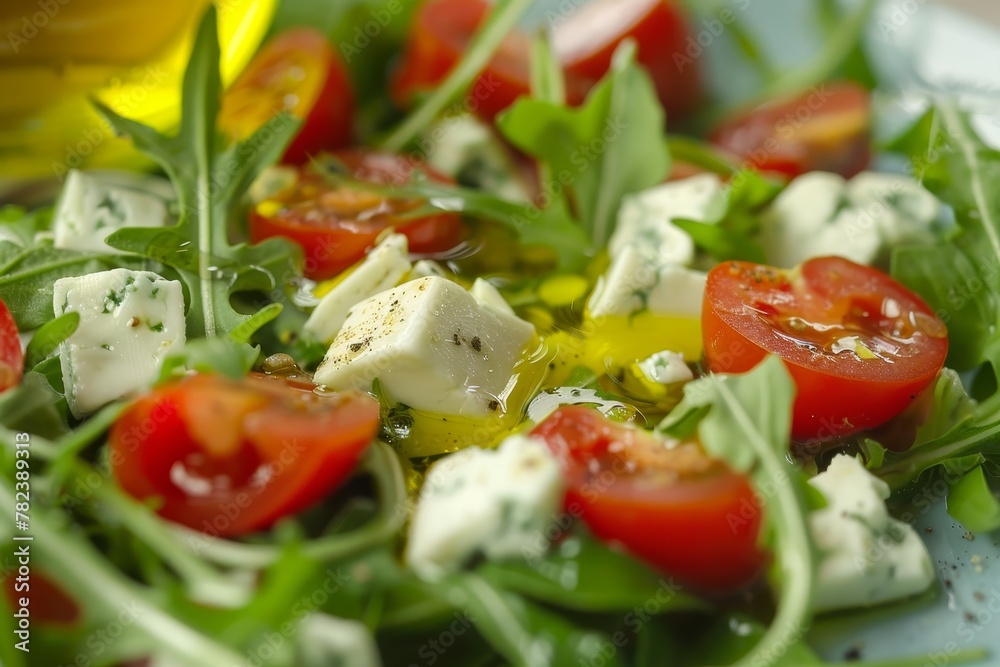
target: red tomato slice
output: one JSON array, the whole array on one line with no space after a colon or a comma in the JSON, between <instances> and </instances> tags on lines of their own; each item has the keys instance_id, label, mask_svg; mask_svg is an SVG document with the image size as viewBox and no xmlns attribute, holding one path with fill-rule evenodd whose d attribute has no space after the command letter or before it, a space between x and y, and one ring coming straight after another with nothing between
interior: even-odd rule
<instances>
[{"instance_id":1,"label":"red tomato slice","mask_svg":"<svg viewBox=\"0 0 1000 667\"><path fill-rule=\"evenodd\" d=\"M670 118L682 117L694 110L702 99L699 59L681 58L688 44L689 32L681 8L672 0L596 0L580 7L564 21L555 23L553 32L554 50L565 67L568 78L578 80L577 86L587 90L599 81L609 69L614 51L627 38L633 39L637 47L637 61L646 68L656 88L660 101Z\"/></svg>"},{"instance_id":2,"label":"red tomato slice","mask_svg":"<svg viewBox=\"0 0 1000 667\"><path fill-rule=\"evenodd\" d=\"M17 565L4 575L3 593L11 610L21 608L20 598L27 598L31 621L45 627L72 627L81 619L82 613L77 602L41 571L32 570L26 578L19 574Z\"/></svg>"},{"instance_id":3,"label":"red tomato slice","mask_svg":"<svg viewBox=\"0 0 1000 667\"><path fill-rule=\"evenodd\" d=\"M565 18L551 19L555 52L563 65L568 103L579 105L593 86L609 69L613 52L624 39L631 38L637 41L639 62L648 69L667 113L681 115L692 110L702 96L697 62L678 68L673 55L684 50L688 34L682 15L675 4L666 0L600 0L582 7L575 7ZM392 97L400 107L410 106L416 94L433 90L458 63L476 30L490 11L492 5L484 0L428 0L418 11L404 53L392 82ZM530 40L524 32L513 30L507 37L474 85L468 99L469 108L490 122L519 97L530 93Z\"/></svg>"},{"instance_id":4,"label":"red tomato slice","mask_svg":"<svg viewBox=\"0 0 1000 667\"><path fill-rule=\"evenodd\" d=\"M943 366L948 350L947 329L925 302L891 278L874 269L835 257L812 259L790 272L747 262L723 262L708 274L702 320L706 366L713 372L739 373L749 371L769 353L782 358L795 381L798 393L794 404L792 436L800 440L841 436L882 425L901 412L929 386Z\"/></svg>"},{"instance_id":5,"label":"red tomato slice","mask_svg":"<svg viewBox=\"0 0 1000 667\"><path fill-rule=\"evenodd\" d=\"M402 156L358 149L335 152L334 157L347 169L346 179L336 183L311 166L301 168L294 187L254 206L250 213L250 235L253 243L275 236L287 237L302 246L305 254L305 275L315 279L326 279L334 276L361 259L386 229L392 227L407 236L411 253L429 255L445 253L460 244L463 227L459 215L447 213L431 213L417 217L407 215L424 203L418 200L386 197L351 184L351 180L390 186L403 184L413 176L414 166ZM447 178L425 165L420 169L432 180L449 183Z\"/></svg>"},{"instance_id":6,"label":"red tomato slice","mask_svg":"<svg viewBox=\"0 0 1000 667\"><path fill-rule=\"evenodd\" d=\"M835 82L822 84L792 99L773 102L726 120L711 133L711 141L718 146L746 160L759 171L781 174L791 178L815 170L834 172L849 177L863 171L871 161L870 133L871 121L870 95L867 90L852 82Z\"/></svg>"},{"instance_id":7,"label":"red tomato slice","mask_svg":"<svg viewBox=\"0 0 1000 667\"><path fill-rule=\"evenodd\" d=\"M17 384L22 376L24 360L19 334L14 318L4 303L0 300L0 392L5 390Z\"/></svg>"},{"instance_id":8,"label":"red tomato slice","mask_svg":"<svg viewBox=\"0 0 1000 667\"><path fill-rule=\"evenodd\" d=\"M283 161L295 164L306 163L311 155L349 145L352 141L355 109L354 92L347 68L335 53L322 33L312 28L296 28L282 32L266 44L226 92L223 98L219 122L224 131L234 139L246 138L280 111L287 111L304 123L286 151Z\"/></svg>"},{"instance_id":9,"label":"red tomato slice","mask_svg":"<svg viewBox=\"0 0 1000 667\"><path fill-rule=\"evenodd\" d=\"M400 64L391 81L391 96L400 107L410 107L416 95L427 92L437 86L459 62L477 28L491 10L492 5L484 0L428 0L417 11ZM468 100L469 108L490 121L520 96L530 92L530 43L525 33L515 30L510 32L484 71L473 84Z\"/></svg>"},{"instance_id":10,"label":"red tomato slice","mask_svg":"<svg viewBox=\"0 0 1000 667\"><path fill-rule=\"evenodd\" d=\"M110 433L111 461L116 479L125 491L139 499L159 499L157 512L165 518L214 535L237 536L270 527L277 520L309 507L336 488L352 473L360 457L377 433L379 410L376 400L357 392L324 397L286 384L282 380L256 375L238 381L202 373L159 388L135 402L114 425Z\"/></svg>"},{"instance_id":11,"label":"red tomato slice","mask_svg":"<svg viewBox=\"0 0 1000 667\"><path fill-rule=\"evenodd\" d=\"M542 438L562 462L567 482L566 509L582 519L596 536L604 540L621 544L632 554L689 585L708 591L732 591L753 582L767 558L756 546L762 517L747 477L732 472L723 462L710 458L696 442L683 442L670 447L645 431L629 425L612 422L593 409L581 406L562 407L534 429L531 435Z\"/></svg>"}]
</instances>

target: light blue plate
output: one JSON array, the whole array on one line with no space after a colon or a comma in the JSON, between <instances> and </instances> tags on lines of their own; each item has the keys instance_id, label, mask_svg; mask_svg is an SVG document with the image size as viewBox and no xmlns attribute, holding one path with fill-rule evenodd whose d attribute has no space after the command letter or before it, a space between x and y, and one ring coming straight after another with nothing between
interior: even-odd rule
<instances>
[{"instance_id":1,"label":"light blue plate","mask_svg":"<svg viewBox=\"0 0 1000 667\"><path fill-rule=\"evenodd\" d=\"M913 524L928 546L940 578L931 591L917 600L869 610L856 610L819 618L808 642L832 663L854 657L871 660L924 656L928 667L951 664L950 657L960 650L985 647L993 655L981 665L1000 665L1000 544L995 536L980 535L973 538L947 514L944 504L946 488L939 483L917 493ZM931 97L947 95L958 98L964 107L975 112L974 123L984 138L1000 147L1000 29L923 0L891 0L879 4L865 38L881 88L876 98L877 135L892 136L925 110ZM699 13L694 30L706 45L701 56L715 97L732 103L751 96L760 83L753 68L747 64L728 31L719 32L716 20L724 9L731 10L758 39L771 61L791 68L807 61L821 42L817 17L811 14L816 3L791 0L699 0L686 3ZM532 19L543 23L546 10L560 2L537 2Z\"/></svg>"}]
</instances>

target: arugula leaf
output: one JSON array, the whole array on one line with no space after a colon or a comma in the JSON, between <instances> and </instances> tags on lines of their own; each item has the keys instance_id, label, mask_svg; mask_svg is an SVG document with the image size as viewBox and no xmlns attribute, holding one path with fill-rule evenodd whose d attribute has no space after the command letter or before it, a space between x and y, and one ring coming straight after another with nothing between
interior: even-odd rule
<instances>
[{"instance_id":1,"label":"arugula leaf","mask_svg":"<svg viewBox=\"0 0 1000 667\"><path fill-rule=\"evenodd\" d=\"M1000 528L1000 501L990 486L982 466L978 466L951 485L947 498L947 512L968 530L974 532L988 532Z\"/></svg>"},{"instance_id":2,"label":"arugula leaf","mask_svg":"<svg viewBox=\"0 0 1000 667\"><path fill-rule=\"evenodd\" d=\"M461 607L465 608L481 634L513 667L549 667L560 665L596 664L597 660L610 667L622 667L621 656L601 653L610 641L604 634L579 628L560 616L526 601L521 597L497 588L479 576L465 573L444 582Z\"/></svg>"},{"instance_id":3,"label":"arugula leaf","mask_svg":"<svg viewBox=\"0 0 1000 667\"><path fill-rule=\"evenodd\" d=\"M175 136L166 136L149 127L121 116L97 101L96 107L118 133L129 136L138 149L160 164L176 187L181 215L177 225L163 229L137 228L118 230L107 239L107 244L157 260L176 269L189 291L188 337L226 335L249 318L235 310L229 299L240 289L274 290L295 273L300 251L289 241L276 238L251 247L245 245L229 246L226 228L235 204L264 166L276 161L298 129L299 123L286 113L279 114L251 136L219 153L215 122L219 111L221 88L216 10L209 6L199 26L195 43L184 77L180 128Z\"/></svg>"},{"instance_id":4,"label":"arugula leaf","mask_svg":"<svg viewBox=\"0 0 1000 667\"><path fill-rule=\"evenodd\" d=\"M189 371L216 373L235 379L242 378L252 369L260 354L260 349L243 342L239 342L230 338L212 338L189 341L177 354L169 356L162 363L158 380L161 383L178 378Z\"/></svg>"},{"instance_id":5,"label":"arugula leaf","mask_svg":"<svg viewBox=\"0 0 1000 667\"><path fill-rule=\"evenodd\" d=\"M803 489L801 472L790 463L787 456L794 385L781 360L771 355L747 374L730 376L711 375L687 384L681 404L657 427L658 431L673 435L689 432L695 419L700 440L709 453L726 461L736 470L749 473L757 489L770 488L775 490L765 500L767 504L764 539L776 557L775 580L781 583L776 614L765 634L737 664L746 666L767 663L771 656L784 654L789 642L803 636L810 622L815 572L814 549L808 524L808 505Z\"/></svg>"},{"instance_id":6,"label":"arugula leaf","mask_svg":"<svg viewBox=\"0 0 1000 667\"><path fill-rule=\"evenodd\" d=\"M0 425L15 431L32 433L47 438L59 437L69 430L67 423L68 411L64 396L53 389L46 376L38 372L31 371L24 374L18 386L0 394ZM58 369L58 359L55 365Z\"/></svg>"},{"instance_id":7,"label":"arugula leaf","mask_svg":"<svg viewBox=\"0 0 1000 667\"><path fill-rule=\"evenodd\" d=\"M950 340L948 364L961 372L988 362L996 373L1000 367L1000 214L1000 196L992 185L1000 179L1000 153L983 143L972 127L967 115L950 102L942 101L893 146L908 153L914 173L929 190L954 209L956 226L945 242L929 246L909 246L895 249L891 264L892 276L927 300L948 327Z\"/></svg>"},{"instance_id":8,"label":"arugula leaf","mask_svg":"<svg viewBox=\"0 0 1000 667\"><path fill-rule=\"evenodd\" d=\"M633 558L597 540L583 531L577 531L549 551L532 558L509 562L484 562L477 570L478 575L499 587L549 605L571 610L592 612L625 611L643 605L655 596L661 613L705 609L707 604L680 591L681 587L668 578L653 571Z\"/></svg>"},{"instance_id":9,"label":"arugula leaf","mask_svg":"<svg viewBox=\"0 0 1000 667\"><path fill-rule=\"evenodd\" d=\"M781 191L782 185L764 177L752 170L745 170L738 173L711 204L705 221L673 219L672 222L690 235L697 246L717 261L738 260L767 263L763 246L755 239L760 227L759 214Z\"/></svg>"},{"instance_id":10,"label":"arugula leaf","mask_svg":"<svg viewBox=\"0 0 1000 667\"><path fill-rule=\"evenodd\" d=\"M26 368L33 369L56 352L59 345L75 332L79 324L80 316L78 312L71 311L42 325L32 337L26 348L24 358L24 364Z\"/></svg>"},{"instance_id":11,"label":"arugula leaf","mask_svg":"<svg viewBox=\"0 0 1000 667\"><path fill-rule=\"evenodd\" d=\"M51 223L52 207L46 207L40 208L30 212L19 206L11 205L0 207L0 239L25 247L33 245L36 232L48 229Z\"/></svg>"},{"instance_id":12,"label":"arugula leaf","mask_svg":"<svg viewBox=\"0 0 1000 667\"><path fill-rule=\"evenodd\" d=\"M0 241L0 299L8 306L20 330L26 331L40 327L54 318L52 299L52 284L59 278L76 276L116 268L125 268L140 270L149 268L147 262L139 258L111 255L100 255L56 248L46 243L23 248L9 241Z\"/></svg>"},{"instance_id":13,"label":"arugula leaf","mask_svg":"<svg viewBox=\"0 0 1000 667\"><path fill-rule=\"evenodd\" d=\"M608 73L592 91L584 104L576 110L542 100L522 99L498 118L498 126L504 136L517 147L540 160L555 177L551 188L565 192L573 214L579 218L594 250L604 247L612 233L620 204L625 196L651 187L663 181L669 172L670 156L663 140L664 114L649 76L635 61L635 46L630 40L617 49Z\"/></svg>"}]
</instances>

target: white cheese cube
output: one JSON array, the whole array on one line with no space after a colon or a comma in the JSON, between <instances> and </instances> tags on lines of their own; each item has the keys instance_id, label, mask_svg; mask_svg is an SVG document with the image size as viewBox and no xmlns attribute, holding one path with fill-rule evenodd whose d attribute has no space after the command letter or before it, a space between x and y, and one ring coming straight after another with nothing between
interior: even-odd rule
<instances>
[{"instance_id":1,"label":"white cheese cube","mask_svg":"<svg viewBox=\"0 0 1000 667\"><path fill-rule=\"evenodd\" d=\"M304 329L323 342L330 343L343 325L351 308L361 301L393 287L412 269L408 256L408 240L403 234L392 234L375 247L344 279L324 295L304 325Z\"/></svg>"},{"instance_id":2,"label":"white cheese cube","mask_svg":"<svg viewBox=\"0 0 1000 667\"><path fill-rule=\"evenodd\" d=\"M647 253L663 264L689 265L693 261L695 252L694 243L688 234L670 222L676 219L685 219L703 222L709 218L713 203L723 194L724 186L718 177L712 174L703 174L677 181L673 181L627 197L623 202L618 215L616 227L608 246L610 256L614 258L621 254L626 246L634 246Z\"/></svg>"},{"instance_id":3,"label":"white cheese cube","mask_svg":"<svg viewBox=\"0 0 1000 667\"><path fill-rule=\"evenodd\" d=\"M119 250L107 245L104 240L112 233L123 227L161 227L168 222L168 200L161 196L165 192L162 186L111 173L94 173L71 170L57 204L52 223L55 247L73 250L113 254L122 254Z\"/></svg>"},{"instance_id":4,"label":"white cheese cube","mask_svg":"<svg viewBox=\"0 0 1000 667\"><path fill-rule=\"evenodd\" d=\"M811 172L795 179L775 200L761 218L761 240L767 252L769 263L786 268L793 267L812 257L836 255L864 264L871 264L892 247L904 242L931 240L930 225L938 216L940 205L936 198L910 178L866 172L856 176L849 182L835 173Z\"/></svg>"},{"instance_id":5,"label":"white cheese cube","mask_svg":"<svg viewBox=\"0 0 1000 667\"><path fill-rule=\"evenodd\" d=\"M675 352L663 351L654 354L637 364L638 369L650 380L657 383L666 385L689 381L694 378L693 373L686 363L683 355Z\"/></svg>"},{"instance_id":6,"label":"white cheese cube","mask_svg":"<svg viewBox=\"0 0 1000 667\"><path fill-rule=\"evenodd\" d=\"M913 527L891 517L884 502L889 496L889 486L868 471L857 458L838 454L827 469L808 482L820 491L828 503L826 507L813 512L810 517L810 526L813 537L821 553L814 606L817 612L876 604L916 594L926 590L935 579L932 563L926 548Z\"/></svg>"},{"instance_id":7,"label":"white cheese cube","mask_svg":"<svg viewBox=\"0 0 1000 667\"><path fill-rule=\"evenodd\" d=\"M505 398L515 366L535 332L532 325L516 317L483 305L463 288L447 279L432 276L411 281L359 303L353 308L315 375L316 382L332 389L354 388L368 390L377 377L391 398L419 410L451 415L484 416L494 411Z\"/></svg>"},{"instance_id":8,"label":"white cheese cube","mask_svg":"<svg viewBox=\"0 0 1000 667\"><path fill-rule=\"evenodd\" d=\"M428 577L456 569L479 551L491 559L522 557L526 548L534 553L548 546L546 531L562 504L564 493L563 475L559 464L544 442L522 435L513 435L504 440L496 451L471 447L452 454L434 464L427 473L409 529L407 561L411 568Z\"/></svg>"},{"instance_id":9,"label":"white cheese cube","mask_svg":"<svg viewBox=\"0 0 1000 667\"><path fill-rule=\"evenodd\" d=\"M476 278L470 290L470 294L483 306L492 309L499 314L504 315L515 316L515 312L502 296L497 288L486 280L481 278Z\"/></svg>"},{"instance_id":10,"label":"white cheese cube","mask_svg":"<svg viewBox=\"0 0 1000 667\"><path fill-rule=\"evenodd\" d=\"M138 393L148 388L156 376L164 358L182 347L185 341L185 320L182 287L178 281L169 281L152 272L114 269L77 277L61 278L54 283L53 304L56 316L69 312L79 312L80 322L76 331L60 345L59 353L67 400L72 413L79 418L112 401Z\"/></svg>"},{"instance_id":11,"label":"white cheese cube","mask_svg":"<svg viewBox=\"0 0 1000 667\"><path fill-rule=\"evenodd\" d=\"M627 246L612 262L606 273L598 281L588 303L588 314L594 318L612 315L629 316L647 309L657 314L696 317L700 316L707 274L680 266L656 262L635 246Z\"/></svg>"}]
</instances>

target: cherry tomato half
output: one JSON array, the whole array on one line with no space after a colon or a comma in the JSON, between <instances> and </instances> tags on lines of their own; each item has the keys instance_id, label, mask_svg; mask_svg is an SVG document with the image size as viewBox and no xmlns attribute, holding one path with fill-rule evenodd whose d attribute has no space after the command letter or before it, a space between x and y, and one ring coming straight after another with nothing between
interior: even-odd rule
<instances>
[{"instance_id":1,"label":"cherry tomato half","mask_svg":"<svg viewBox=\"0 0 1000 667\"><path fill-rule=\"evenodd\" d=\"M614 51L627 38L634 40L637 47L636 59L649 73L661 102L670 119L684 116L695 110L702 98L699 60L680 57L688 46L689 32L681 7L672 0L596 0L580 7L563 21L555 23L553 31L554 50L565 67L567 79L576 80L575 87L588 90L601 79L609 69Z\"/></svg>"},{"instance_id":2,"label":"cherry tomato half","mask_svg":"<svg viewBox=\"0 0 1000 667\"><path fill-rule=\"evenodd\" d=\"M709 272L703 305L702 324L706 365L714 372L738 373L749 371L770 353L783 359L798 387L793 412L792 436L799 440L843 436L886 423L919 397L942 369L948 349L947 329L925 302L891 278L874 269L836 257L812 259L790 271L744 262L724 262Z\"/></svg>"},{"instance_id":3,"label":"cherry tomato half","mask_svg":"<svg viewBox=\"0 0 1000 667\"><path fill-rule=\"evenodd\" d=\"M68 628L76 625L83 616L79 604L43 572L34 570L26 577L20 575L16 565L8 572L4 573L3 590L9 609L14 610L21 608L21 598L27 598L31 621L47 628Z\"/></svg>"},{"instance_id":4,"label":"cherry tomato half","mask_svg":"<svg viewBox=\"0 0 1000 667\"><path fill-rule=\"evenodd\" d=\"M794 98L770 103L729 119L712 132L710 139L716 145L746 160L759 171L776 173L792 178L810 171L828 171L850 177L864 170L871 161L870 133L871 121L870 96L867 90L852 82L823 83Z\"/></svg>"},{"instance_id":5,"label":"cherry tomato half","mask_svg":"<svg viewBox=\"0 0 1000 667\"><path fill-rule=\"evenodd\" d=\"M11 313L4 303L0 300L0 392L5 390L17 384L22 376L24 360L22 348L16 323Z\"/></svg>"},{"instance_id":6,"label":"cherry tomato half","mask_svg":"<svg viewBox=\"0 0 1000 667\"><path fill-rule=\"evenodd\" d=\"M353 87L346 67L320 31L309 28L294 28L281 33L269 41L257 54L224 95L219 122L224 131L233 139L244 139L267 122L278 112L284 110L304 122L284 155L284 162L298 164L307 162L310 155L347 146L352 142L355 107Z\"/></svg>"},{"instance_id":7,"label":"cherry tomato half","mask_svg":"<svg viewBox=\"0 0 1000 667\"><path fill-rule=\"evenodd\" d=\"M323 396L288 386L283 380L260 375L237 380L201 373L158 388L135 402L112 427L109 438L114 476L125 491L139 499L158 499L157 512L169 520L216 535L236 536L267 528L278 519L299 512L331 492L353 472L359 458L378 432L378 403L366 394L352 393Z\"/></svg>"},{"instance_id":8,"label":"cherry tomato half","mask_svg":"<svg viewBox=\"0 0 1000 667\"><path fill-rule=\"evenodd\" d=\"M746 477L732 472L723 462L710 458L697 442L665 443L639 428L605 419L597 410L581 406L561 407L533 430L532 435L543 439L561 461L567 480L566 509L583 520L598 538L619 543L638 558L692 586L709 591L732 591L753 582L767 559L757 546L762 513L756 509L754 493Z\"/></svg>"},{"instance_id":9,"label":"cherry tomato half","mask_svg":"<svg viewBox=\"0 0 1000 667\"><path fill-rule=\"evenodd\" d=\"M637 42L637 59L650 73L660 98L669 114L681 115L692 110L701 98L701 85L696 61L678 68L673 55L684 51L688 34L682 15L675 3L665 0L599 0L551 20L555 54L563 65L567 101L573 105L580 104L593 86L609 69L613 52L624 39L631 38ZM392 97L400 107L410 106L415 95L435 88L460 61L472 37L491 9L491 4L483 0L427 0L418 11L404 53L392 82ZM472 87L468 100L469 107L490 122L519 97L530 93L530 39L523 31L513 30L507 37Z\"/></svg>"},{"instance_id":10,"label":"cherry tomato half","mask_svg":"<svg viewBox=\"0 0 1000 667\"><path fill-rule=\"evenodd\" d=\"M305 252L305 275L318 280L333 277L362 258L383 231L390 227L407 236L411 253L430 255L447 252L461 241L462 225L459 215L448 213L430 213L416 217L405 217L424 203L418 200L386 197L359 186L357 182L391 186L404 184L413 174L415 167L402 156L358 149L335 152L332 156L346 172L335 180L311 165L300 168L297 181L290 189L254 206L250 213L250 235L253 243L275 236L282 236L297 242ZM432 180L447 183L449 179L424 165L419 168Z\"/></svg>"}]
</instances>

